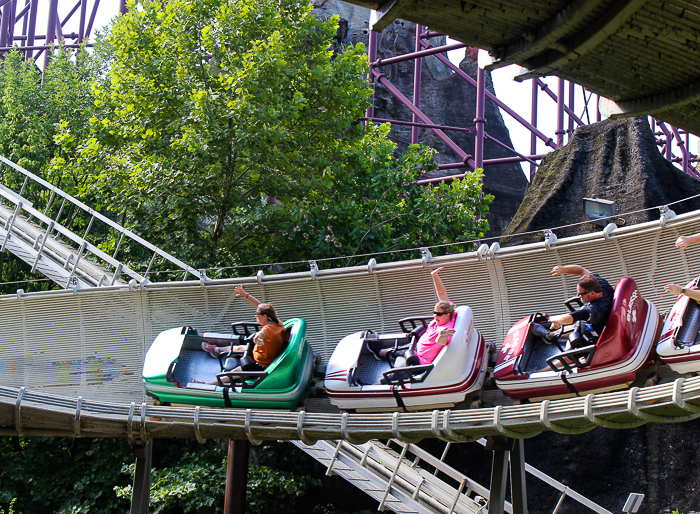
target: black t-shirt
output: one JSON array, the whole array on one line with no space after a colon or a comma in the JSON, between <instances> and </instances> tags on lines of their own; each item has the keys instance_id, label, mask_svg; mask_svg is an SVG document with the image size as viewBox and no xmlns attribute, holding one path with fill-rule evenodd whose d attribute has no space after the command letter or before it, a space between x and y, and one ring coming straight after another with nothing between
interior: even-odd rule
<instances>
[{"instance_id":1,"label":"black t-shirt","mask_svg":"<svg viewBox=\"0 0 700 514\"><path fill-rule=\"evenodd\" d=\"M580 309L571 314L575 321L588 321L599 335L605 326L609 317L611 311L614 292L613 287L597 273L593 273L600 283L603 295L598 299L585 305Z\"/></svg>"}]
</instances>

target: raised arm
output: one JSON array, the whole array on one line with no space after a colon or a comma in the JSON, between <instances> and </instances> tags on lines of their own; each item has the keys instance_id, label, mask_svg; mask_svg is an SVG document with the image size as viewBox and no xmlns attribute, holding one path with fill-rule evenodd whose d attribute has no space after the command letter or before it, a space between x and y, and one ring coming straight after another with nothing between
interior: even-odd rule
<instances>
[{"instance_id":1,"label":"raised arm","mask_svg":"<svg viewBox=\"0 0 700 514\"><path fill-rule=\"evenodd\" d=\"M683 286L673 283L664 286L665 291L673 295L678 295L683 294L696 301L700 301L700 291L696 289L685 289Z\"/></svg>"},{"instance_id":2,"label":"raised arm","mask_svg":"<svg viewBox=\"0 0 700 514\"><path fill-rule=\"evenodd\" d=\"M684 249L691 244L696 243L700 241L700 233L695 234L688 236L681 236L675 241L675 246L680 249Z\"/></svg>"},{"instance_id":3,"label":"raised arm","mask_svg":"<svg viewBox=\"0 0 700 514\"><path fill-rule=\"evenodd\" d=\"M563 274L569 274L581 276L588 274L592 274L590 271L583 267L578 265L565 265L563 266L555 266L551 272L553 276L557 276Z\"/></svg>"},{"instance_id":4,"label":"raised arm","mask_svg":"<svg viewBox=\"0 0 700 514\"><path fill-rule=\"evenodd\" d=\"M432 271L431 273L434 283L436 293L439 301L450 301L448 297L446 289L440 277L439 278L439 273L444 267L439 267Z\"/></svg>"},{"instance_id":5,"label":"raised arm","mask_svg":"<svg viewBox=\"0 0 700 514\"><path fill-rule=\"evenodd\" d=\"M257 307L261 302L257 299L245 291L243 287L238 285L235 289L236 293L236 296L240 296L243 297L249 301L253 306L257 308Z\"/></svg>"}]
</instances>

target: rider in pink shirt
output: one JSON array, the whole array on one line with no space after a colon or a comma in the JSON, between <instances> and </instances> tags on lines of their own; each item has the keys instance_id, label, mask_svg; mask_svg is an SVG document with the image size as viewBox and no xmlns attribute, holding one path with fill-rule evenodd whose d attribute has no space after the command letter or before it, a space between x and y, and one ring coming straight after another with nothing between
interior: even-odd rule
<instances>
[{"instance_id":1,"label":"rider in pink shirt","mask_svg":"<svg viewBox=\"0 0 700 514\"><path fill-rule=\"evenodd\" d=\"M454 327L456 317L454 309L454 305L449 299L445 288L439 276L439 272L444 268L440 267L431 272L439 302L434 307L433 315L434 319L429 324L426 331L420 338L416 347L416 354L418 357L421 365L432 363L443 347L448 344L455 332Z\"/></svg>"}]
</instances>

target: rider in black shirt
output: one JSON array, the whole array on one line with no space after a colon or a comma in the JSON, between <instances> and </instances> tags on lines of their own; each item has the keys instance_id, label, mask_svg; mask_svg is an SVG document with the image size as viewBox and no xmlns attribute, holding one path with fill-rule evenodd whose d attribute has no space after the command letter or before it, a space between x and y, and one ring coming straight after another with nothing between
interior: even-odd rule
<instances>
[{"instance_id":1,"label":"rider in black shirt","mask_svg":"<svg viewBox=\"0 0 700 514\"><path fill-rule=\"evenodd\" d=\"M551 318L548 327L546 325L533 324L533 332L551 341L561 335L561 328L565 325L570 325L578 321L584 321L590 323L595 331L600 334L608 320L612 306L614 290L610 284L598 274L593 273L579 265L568 265L564 266L555 266L552 271L552 275L570 274L577 275L581 277L577 285L577 295L585 304L582 308L570 313Z\"/></svg>"}]
</instances>

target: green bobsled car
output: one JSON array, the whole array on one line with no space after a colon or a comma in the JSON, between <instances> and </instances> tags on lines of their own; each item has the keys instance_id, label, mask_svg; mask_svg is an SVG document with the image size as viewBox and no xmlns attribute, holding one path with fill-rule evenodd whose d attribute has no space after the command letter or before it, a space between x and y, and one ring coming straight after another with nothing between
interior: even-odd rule
<instances>
[{"instance_id":1,"label":"green bobsled car","mask_svg":"<svg viewBox=\"0 0 700 514\"><path fill-rule=\"evenodd\" d=\"M236 354L213 358L201 348L203 342L223 348L249 343L249 350L252 350L252 336L261 327L255 323L243 322L232 323L232 334L212 333L199 333L191 327L182 327L165 330L158 335L146 355L142 376L146 394L161 402L218 407L292 409L304 400L308 394L314 369L314 355L306 339L306 321L296 317L283 323L290 336L284 352L263 371L246 371L230 372L239 364ZM223 377L227 377L230 383L221 382ZM208 385L215 380L219 385Z\"/></svg>"}]
</instances>

